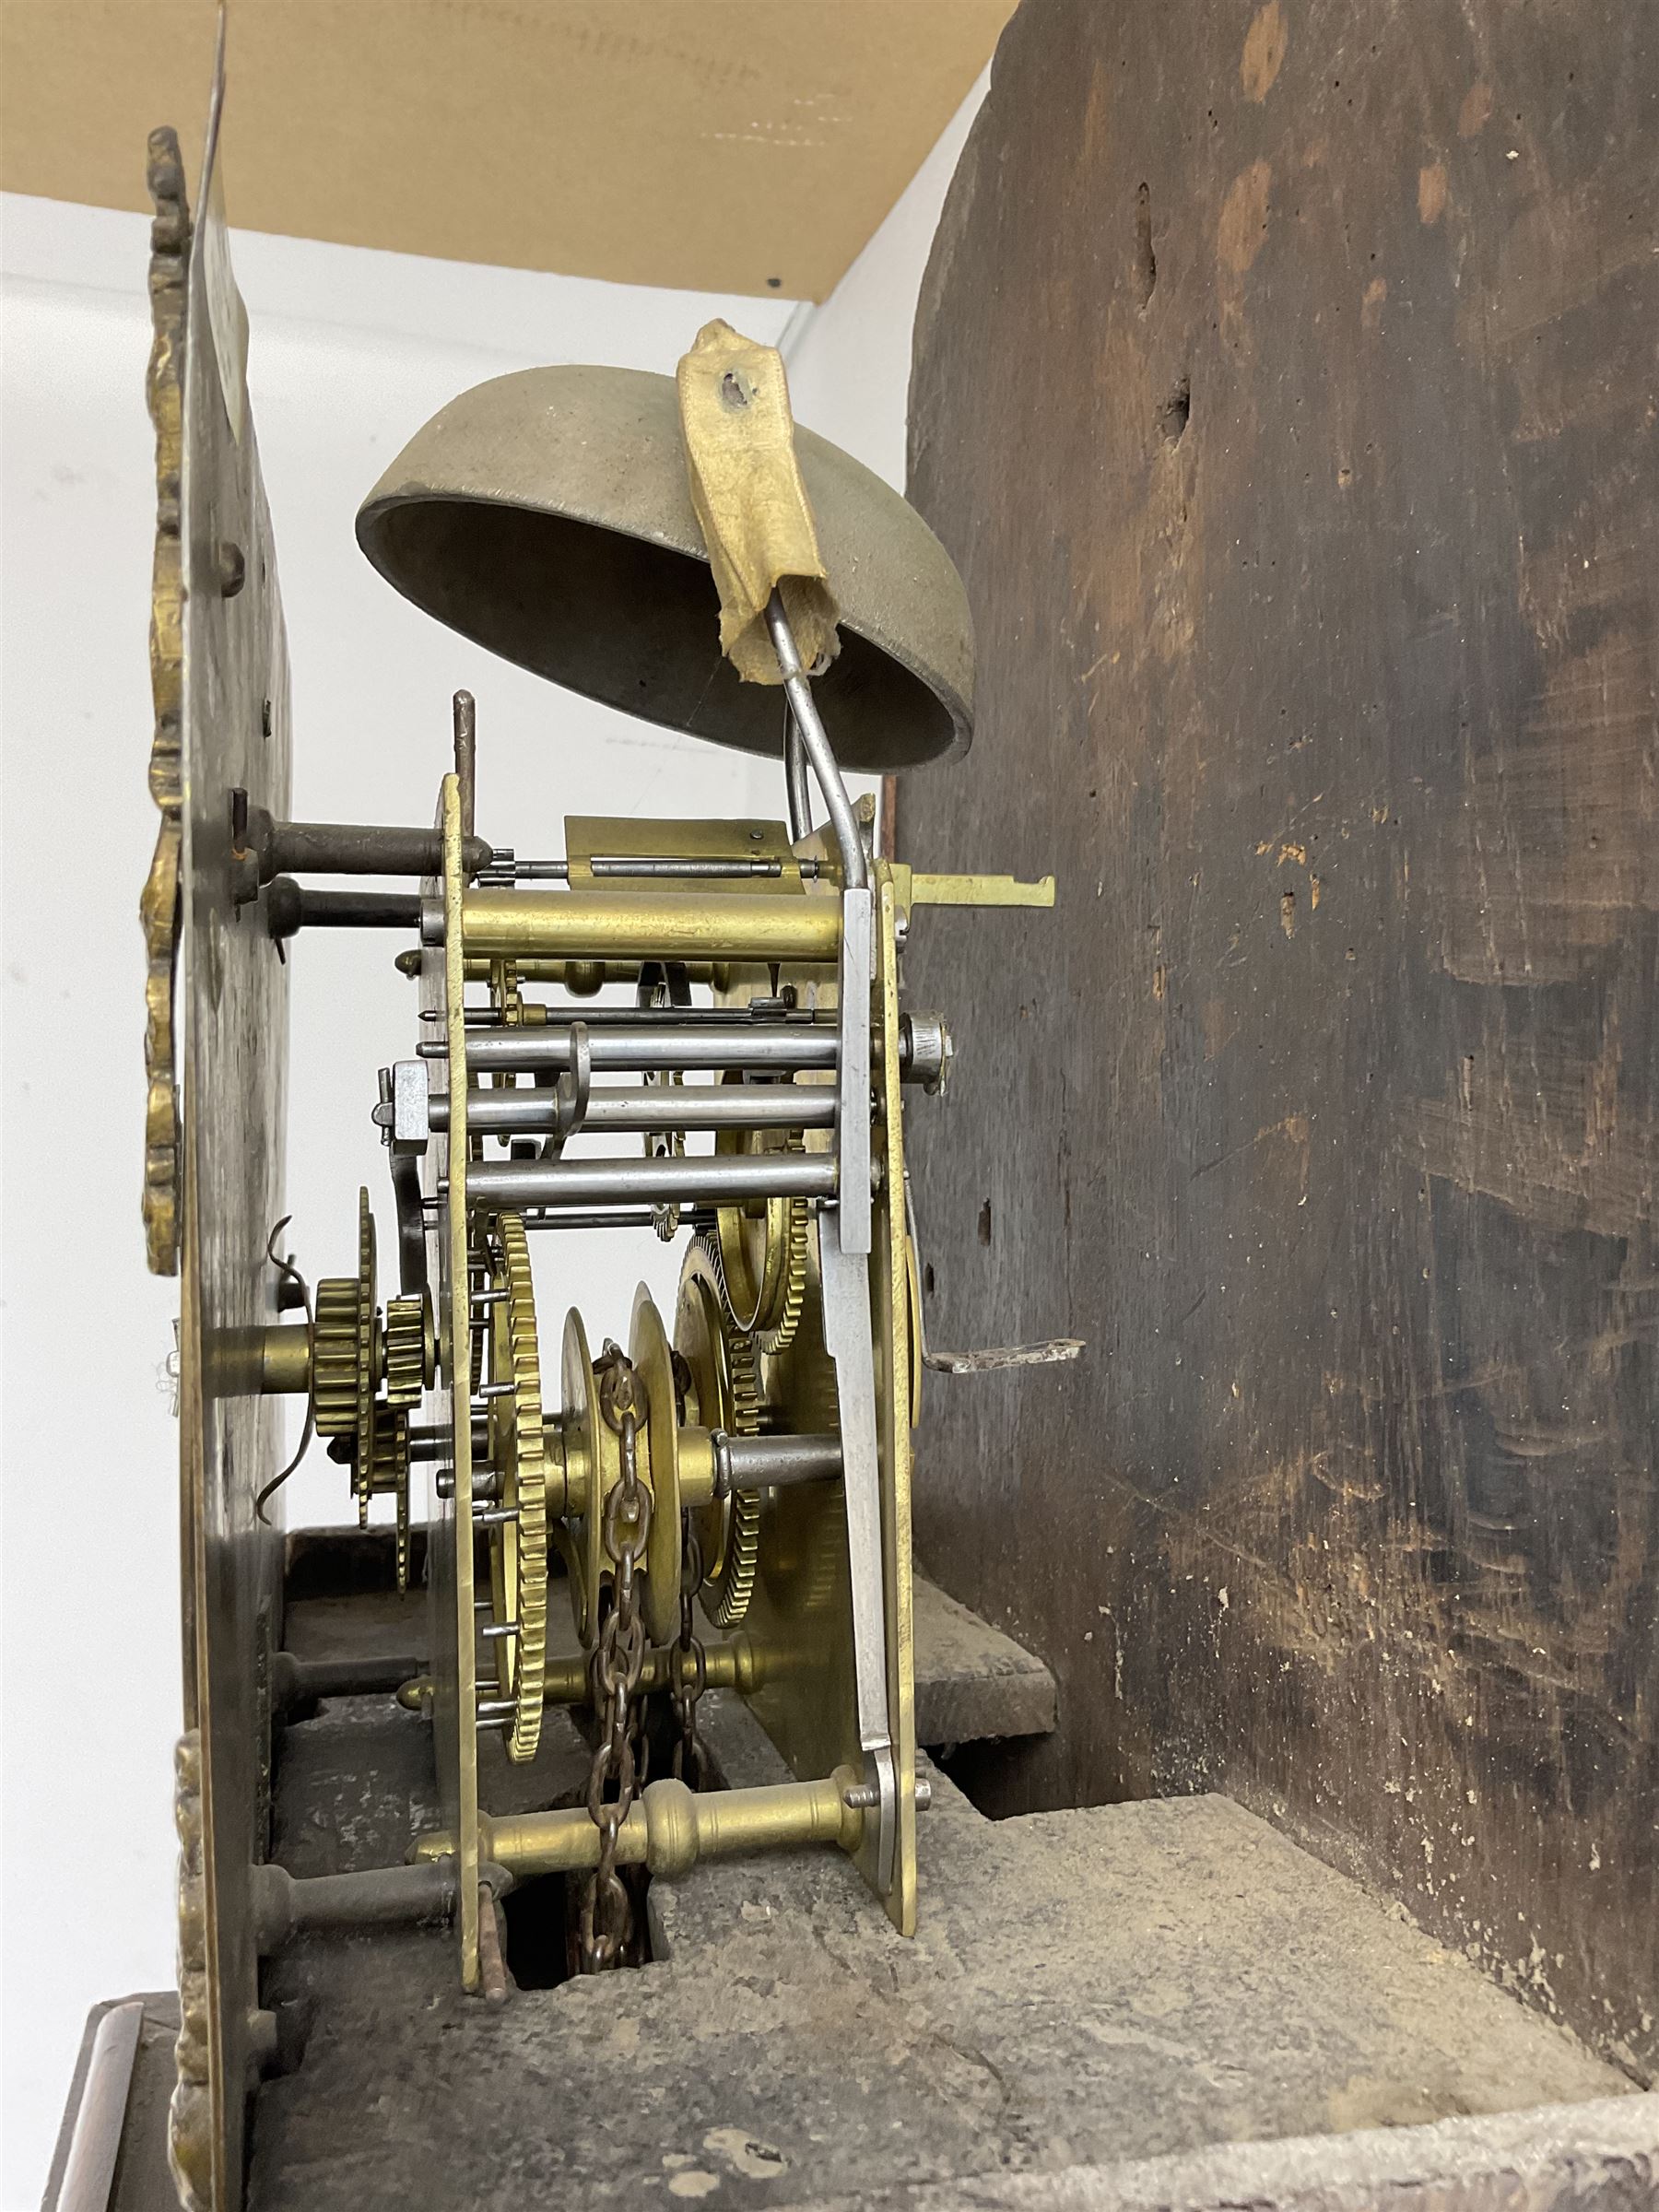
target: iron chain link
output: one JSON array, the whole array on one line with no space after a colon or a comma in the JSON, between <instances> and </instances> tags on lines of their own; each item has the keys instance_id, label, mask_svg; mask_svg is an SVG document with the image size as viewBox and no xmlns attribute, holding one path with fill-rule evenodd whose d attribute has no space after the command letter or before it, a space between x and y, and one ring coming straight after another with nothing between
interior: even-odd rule
<instances>
[{"instance_id":1,"label":"iron chain link","mask_svg":"<svg viewBox=\"0 0 1659 2212\"><path fill-rule=\"evenodd\" d=\"M707 1685L706 1651L694 1628L694 1599L703 1579L701 1556L688 1512L682 1516L682 1559L679 1638L670 1655L670 1696L679 1729L673 1754L672 1772L695 1791L702 1787L703 1757L696 1731L696 1707Z\"/></svg>"},{"instance_id":2,"label":"iron chain link","mask_svg":"<svg viewBox=\"0 0 1659 2212\"><path fill-rule=\"evenodd\" d=\"M622 1962L632 1936L632 1911L628 1890L617 1870L618 1838L644 1779L644 1749L637 1689L645 1654L645 1630L640 1609L639 1569L651 1524L652 1498L637 1469L638 1427L645 1411L644 1394L631 1364L617 1345L607 1342L601 1357L600 1406L605 1419L618 1433L620 1473L603 1507L603 1544L613 1569L612 1601L600 1628L593 1664L594 1701L601 1730L590 1773L585 1804L600 1835L599 1859L584 1894L580 1913L580 1960L582 1972L601 1972Z\"/></svg>"}]
</instances>

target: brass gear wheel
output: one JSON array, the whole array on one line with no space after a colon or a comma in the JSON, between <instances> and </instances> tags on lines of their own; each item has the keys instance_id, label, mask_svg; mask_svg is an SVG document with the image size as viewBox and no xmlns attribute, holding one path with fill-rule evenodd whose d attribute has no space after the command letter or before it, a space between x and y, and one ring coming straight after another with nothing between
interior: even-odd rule
<instances>
[{"instance_id":1,"label":"brass gear wheel","mask_svg":"<svg viewBox=\"0 0 1659 2212\"><path fill-rule=\"evenodd\" d=\"M373 1495L394 1495L395 1501L397 1588L401 1594L408 1588L410 1519L408 1428L407 1412L378 1400L375 1405L371 1489Z\"/></svg>"},{"instance_id":2,"label":"brass gear wheel","mask_svg":"<svg viewBox=\"0 0 1659 2212\"><path fill-rule=\"evenodd\" d=\"M383 1321L376 1303L377 1236L368 1190L359 1188L358 1273L352 1277L322 1279L317 1285L312 1353L312 1395L315 1428L324 1438L350 1441L351 1482L360 1525L367 1526L371 1499L378 1494L395 1497L397 1587L408 1587L410 1526L407 1416L434 1379L436 1353L431 1307L425 1294L389 1300Z\"/></svg>"},{"instance_id":3,"label":"brass gear wheel","mask_svg":"<svg viewBox=\"0 0 1659 2212\"><path fill-rule=\"evenodd\" d=\"M321 1278L316 1288L312 1361L312 1394L315 1426L321 1436L362 1438L368 1446L359 1455L366 1465L372 1439L364 1437L378 1374L375 1297L376 1253L374 1222L367 1188L359 1188L359 1269L352 1278Z\"/></svg>"},{"instance_id":4,"label":"brass gear wheel","mask_svg":"<svg viewBox=\"0 0 1659 2212\"><path fill-rule=\"evenodd\" d=\"M355 1278L322 1278L316 1286L312 1361L312 1393L314 1421L319 1435L328 1438L356 1434L357 1397L358 1284Z\"/></svg>"},{"instance_id":5,"label":"brass gear wheel","mask_svg":"<svg viewBox=\"0 0 1659 2212\"><path fill-rule=\"evenodd\" d=\"M515 1713L507 1742L508 1757L519 1764L533 1759L538 1747L544 1703L547 1617L547 1475L538 1341L528 1242L522 1218L514 1214L501 1214L494 1226L498 1244L491 1264L491 1287L506 1294L490 1307L489 1359L491 1381L512 1387L489 1400L489 1457L497 1474L500 1503L516 1510L516 1519L490 1529L490 1584L495 1624L516 1623L516 1634L494 1640L500 1693L514 1701Z\"/></svg>"},{"instance_id":6,"label":"brass gear wheel","mask_svg":"<svg viewBox=\"0 0 1659 2212\"><path fill-rule=\"evenodd\" d=\"M432 1385L435 1373L436 1356L432 1310L429 1295L424 1292L388 1300L384 1311L382 1355L385 1396L388 1406L410 1410L418 1406L425 1391Z\"/></svg>"},{"instance_id":7,"label":"brass gear wheel","mask_svg":"<svg viewBox=\"0 0 1659 2212\"><path fill-rule=\"evenodd\" d=\"M794 1338L805 1306L808 1278L810 1207L807 1199L797 1197L782 1201L787 1212L782 1270L774 1318L755 1332L755 1344L761 1355L774 1358L787 1349Z\"/></svg>"},{"instance_id":8,"label":"brass gear wheel","mask_svg":"<svg viewBox=\"0 0 1659 2212\"><path fill-rule=\"evenodd\" d=\"M379 1381L382 1352L381 1319L376 1301L376 1236L374 1219L366 1187L359 1188L359 1300L357 1342L357 1391L352 1485L359 1503L359 1525L367 1527L373 1488L377 1406L376 1387Z\"/></svg>"},{"instance_id":9,"label":"brass gear wheel","mask_svg":"<svg viewBox=\"0 0 1659 2212\"><path fill-rule=\"evenodd\" d=\"M748 1612L758 1565L762 1499L757 1490L736 1491L725 1501L729 1516L724 1554L718 1575L705 1578L705 1607L714 1627L726 1630L740 1626ZM759 1430L758 1370L752 1340L734 1336L731 1342L735 1406L742 1409L747 1399L754 1406L752 1429L740 1425L747 1417L740 1410L733 1432L757 1435Z\"/></svg>"},{"instance_id":10,"label":"brass gear wheel","mask_svg":"<svg viewBox=\"0 0 1659 2212\"><path fill-rule=\"evenodd\" d=\"M715 1264L723 1303L734 1331L753 1337L761 1355L775 1358L792 1344L805 1306L809 1267L810 1205L804 1198L776 1198L765 1201L764 1217L752 1217L740 1206L724 1206L717 1209L715 1227L706 1239ZM805 1148L799 1133L745 1132L736 1136L717 1138L717 1150L727 1153L783 1152L800 1154Z\"/></svg>"},{"instance_id":11,"label":"brass gear wheel","mask_svg":"<svg viewBox=\"0 0 1659 2212\"><path fill-rule=\"evenodd\" d=\"M366 1525L373 1483L377 1385L380 1380L382 1353L381 1320L375 1300L377 1236L367 1188L359 1188L359 1263L355 1278L326 1278L318 1283L312 1346L312 1402L316 1428L324 1437L351 1439L352 1488L359 1505L359 1525Z\"/></svg>"},{"instance_id":12,"label":"brass gear wheel","mask_svg":"<svg viewBox=\"0 0 1659 2212\"><path fill-rule=\"evenodd\" d=\"M749 1437L760 1433L762 1406L755 1341L732 1326L716 1248L700 1239L693 1241L682 1270L674 1343L688 1367L687 1419L701 1427ZM702 1602L712 1626L735 1629L747 1616L758 1567L761 1499L753 1490L736 1492L700 1510L696 1517L696 1535L704 1563Z\"/></svg>"}]
</instances>

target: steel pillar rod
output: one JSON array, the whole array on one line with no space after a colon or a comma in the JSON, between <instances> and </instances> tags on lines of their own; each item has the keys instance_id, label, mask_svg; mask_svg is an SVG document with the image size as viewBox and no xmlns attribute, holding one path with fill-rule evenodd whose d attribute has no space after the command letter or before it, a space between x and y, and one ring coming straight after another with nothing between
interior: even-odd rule
<instances>
[{"instance_id":1,"label":"steel pillar rod","mask_svg":"<svg viewBox=\"0 0 1659 2212\"><path fill-rule=\"evenodd\" d=\"M740 1036L763 1026L769 1032L785 1028L833 1036L835 1027L808 1011L755 1011L752 1007L714 1006L659 1007L591 1004L581 1000L573 1004L526 1001L525 1020L534 1027L554 1027L580 1022L591 1029L656 1030L681 1028L717 1030ZM477 1005L465 1009L469 1027L488 1029L501 1027L496 1008ZM635 967L625 980L638 980Z\"/></svg>"},{"instance_id":2,"label":"steel pillar rod","mask_svg":"<svg viewBox=\"0 0 1659 2212\"><path fill-rule=\"evenodd\" d=\"M290 877L275 877L266 888L266 925L271 937L286 939L307 928L381 928L414 932L418 929L421 904L419 892L381 892L359 890L324 890L300 884Z\"/></svg>"},{"instance_id":3,"label":"steel pillar rod","mask_svg":"<svg viewBox=\"0 0 1659 2212\"><path fill-rule=\"evenodd\" d=\"M526 1210L520 1216L526 1231L554 1230L570 1231L622 1229L653 1230L657 1228L657 1215L648 1208L597 1211L547 1211ZM695 1232L713 1226L714 1215L711 1212L682 1214L682 1225Z\"/></svg>"},{"instance_id":4,"label":"steel pillar rod","mask_svg":"<svg viewBox=\"0 0 1659 2212\"><path fill-rule=\"evenodd\" d=\"M419 1656L399 1653L363 1655L351 1659L305 1659L285 1651L273 1654L270 1671L272 1704L279 1712L317 1700L362 1697L394 1692L426 1664Z\"/></svg>"},{"instance_id":5,"label":"steel pillar rod","mask_svg":"<svg viewBox=\"0 0 1659 2212\"><path fill-rule=\"evenodd\" d=\"M634 1089L594 1089L589 1096L579 1129L641 1131L819 1128L833 1126L836 1093L827 1086L701 1086ZM468 1100L467 1124L471 1135L551 1132L559 1126L558 1100L550 1090L524 1089L478 1092ZM435 1132L448 1129L448 1098L435 1095L429 1102L429 1123Z\"/></svg>"},{"instance_id":6,"label":"steel pillar rod","mask_svg":"<svg viewBox=\"0 0 1659 2212\"><path fill-rule=\"evenodd\" d=\"M710 855L618 855L590 857L586 872L595 880L728 881L779 880L785 874L782 859ZM495 864L480 873L480 888L504 888L512 883L569 882L572 865L564 859L514 859ZM809 859L798 865L802 876L816 877L819 863Z\"/></svg>"},{"instance_id":7,"label":"steel pillar rod","mask_svg":"<svg viewBox=\"0 0 1659 2212\"><path fill-rule=\"evenodd\" d=\"M477 1164L469 1168L465 1182L469 1204L490 1210L538 1206L589 1206L609 1203L700 1205L741 1204L771 1197L833 1198L837 1188L837 1162L830 1153L754 1155L724 1155L653 1159L607 1159Z\"/></svg>"},{"instance_id":8,"label":"steel pillar rod","mask_svg":"<svg viewBox=\"0 0 1659 2212\"><path fill-rule=\"evenodd\" d=\"M724 1434L715 1443L716 1468L723 1488L732 1490L745 1490L840 1478L843 1468L840 1438L832 1434L779 1434L757 1437Z\"/></svg>"},{"instance_id":9,"label":"steel pillar rod","mask_svg":"<svg viewBox=\"0 0 1659 2212\"><path fill-rule=\"evenodd\" d=\"M767 1070L828 1069L837 1065L839 1033L827 1026L735 1024L729 1029L641 1024L633 1028L594 1029L587 1033L588 1060L594 1072ZM512 1028L469 1032L465 1044L469 1073L563 1071L572 1065L572 1040L568 1027ZM445 1047L428 1038L418 1047L421 1057L442 1058Z\"/></svg>"},{"instance_id":10,"label":"steel pillar rod","mask_svg":"<svg viewBox=\"0 0 1659 2212\"><path fill-rule=\"evenodd\" d=\"M410 1423L407 1432L407 1448L410 1464L429 1464L446 1461L452 1456L453 1439L452 1428L448 1424L429 1425ZM475 1453L483 1455L488 1449L487 1418L475 1414L472 1424Z\"/></svg>"},{"instance_id":11,"label":"steel pillar rod","mask_svg":"<svg viewBox=\"0 0 1659 2212\"><path fill-rule=\"evenodd\" d=\"M280 875L318 874L434 876L442 872L441 834L432 829L276 819L266 808L247 808L245 843L238 842L232 859L250 854L257 860L260 883ZM470 875L488 865L494 857L493 848L473 836L464 843L464 862Z\"/></svg>"},{"instance_id":12,"label":"steel pillar rod","mask_svg":"<svg viewBox=\"0 0 1659 2212\"><path fill-rule=\"evenodd\" d=\"M408 1924L448 1917L455 1902L455 1869L453 1858L435 1857L416 1864L320 1877L295 1877L275 1863L263 1863L251 1869L254 1925L260 1954L269 1956L299 1934L356 1931L367 1927Z\"/></svg>"}]
</instances>

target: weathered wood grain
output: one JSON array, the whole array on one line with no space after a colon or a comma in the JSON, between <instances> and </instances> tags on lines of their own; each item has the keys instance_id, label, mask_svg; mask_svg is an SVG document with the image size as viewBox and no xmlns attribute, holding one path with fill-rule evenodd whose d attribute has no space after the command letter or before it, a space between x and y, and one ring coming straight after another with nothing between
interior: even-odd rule
<instances>
[{"instance_id":1,"label":"weathered wood grain","mask_svg":"<svg viewBox=\"0 0 1659 2212\"><path fill-rule=\"evenodd\" d=\"M1046 1657L1061 1680L1061 1728L1005 1769L1005 1807L1223 1787L1374 1880L1645 2078L1659 2062L1658 1639L1659 1293L1659 747L1655 747L1659 74L1653 11L1612 1L1270 0L1259 8L1170 0L1155 10L1029 0L1006 32L923 288L912 390L912 494L964 570L980 639L979 735L967 762L900 783L900 850L927 866L1059 871L1057 912L922 919L908 982L951 1015L960 1047L950 1100L915 1120L915 1173L931 1337L967 1344L1076 1333L1089 1347L1077 1366L930 1382L916 1477L919 1555L946 1587Z\"/></svg>"},{"instance_id":2,"label":"weathered wood grain","mask_svg":"<svg viewBox=\"0 0 1659 2212\"><path fill-rule=\"evenodd\" d=\"M1041 1661L919 1575L912 1585L917 1741L930 1747L1000 1742L1052 1731L1057 1721L1056 1685Z\"/></svg>"}]
</instances>

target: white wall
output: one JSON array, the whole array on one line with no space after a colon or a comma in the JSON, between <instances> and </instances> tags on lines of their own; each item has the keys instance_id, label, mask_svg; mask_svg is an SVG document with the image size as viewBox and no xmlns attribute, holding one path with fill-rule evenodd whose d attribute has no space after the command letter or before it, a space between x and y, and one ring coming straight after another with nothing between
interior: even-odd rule
<instances>
[{"instance_id":1,"label":"white wall","mask_svg":"<svg viewBox=\"0 0 1659 2212\"><path fill-rule=\"evenodd\" d=\"M0 205L0 724L4 841L0 1026L0 1658L4 1666L4 2136L0 2206L17 2212L37 2199L86 2011L100 1996L170 1985L174 1972L170 1749L179 1725L176 1430L157 1374L171 1344L178 1288L146 1273L139 1215L143 962L135 907L157 823L144 785L151 722L146 644L155 489L143 384L148 338L145 218L8 196ZM407 435L460 389L537 360L582 359L667 370L711 313L775 342L790 304L625 288L237 233L233 255L251 319L250 385L277 544L293 668L297 816L425 822L449 757L451 691L465 685L479 702L479 830L526 853L559 853L566 812L782 814L776 771L575 700L468 645L399 600L356 551L355 507ZM390 968L394 939L320 932L294 945L288 1186L292 1244L308 1274L345 1272L354 1253L357 1185L367 1182L390 1248L389 1182L369 1115L376 1067L411 1047L412 993ZM926 246L979 88L833 299L791 331L795 413L900 483L911 321ZM666 1298L677 1263L651 1236L539 1241L537 1300L553 1323L578 1298L594 1333L624 1335L633 1282L642 1274ZM343 1476L318 1454L290 1483L289 1524L346 1518Z\"/></svg>"}]
</instances>

